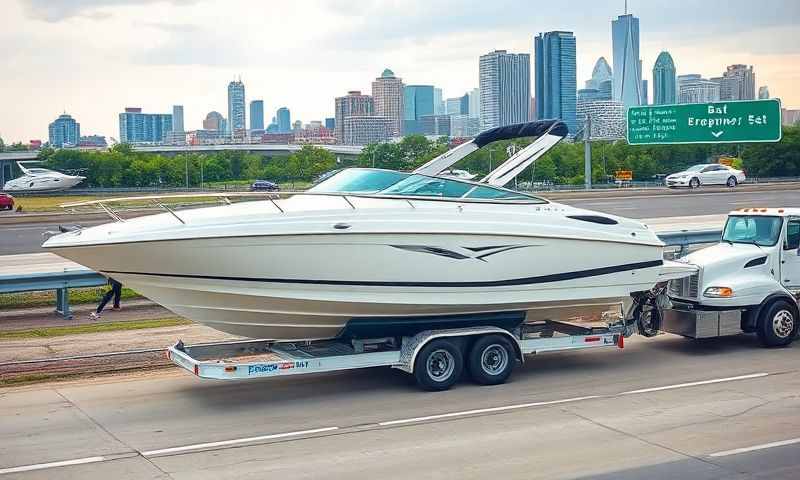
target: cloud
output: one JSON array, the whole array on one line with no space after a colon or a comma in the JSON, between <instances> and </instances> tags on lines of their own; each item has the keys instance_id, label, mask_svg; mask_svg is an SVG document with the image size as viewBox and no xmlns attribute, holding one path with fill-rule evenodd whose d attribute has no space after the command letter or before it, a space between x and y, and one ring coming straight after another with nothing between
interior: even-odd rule
<instances>
[{"instance_id":1,"label":"cloud","mask_svg":"<svg viewBox=\"0 0 800 480\"><path fill-rule=\"evenodd\" d=\"M134 6L161 2L179 5L187 5L198 2L200 0L20 0L29 17L50 22L57 22L74 17L84 17L96 20L108 18L112 15L107 9L123 6Z\"/></svg>"}]
</instances>

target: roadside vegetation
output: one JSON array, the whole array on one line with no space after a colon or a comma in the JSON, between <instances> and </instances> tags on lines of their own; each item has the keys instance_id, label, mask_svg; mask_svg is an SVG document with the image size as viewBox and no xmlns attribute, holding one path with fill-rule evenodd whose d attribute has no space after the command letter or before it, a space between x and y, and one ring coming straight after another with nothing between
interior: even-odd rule
<instances>
[{"instance_id":1,"label":"roadside vegetation","mask_svg":"<svg viewBox=\"0 0 800 480\"><path fill-rule=\"evenodd\" d=\"M180 317L170 317L166 318L86 324L71 326L66 326L46 327L33 329L21 330L0 331L0 341L39 338L47 338L73 335L119 331L125 331L180 326L191 324L191 321Z\"/></svg>"},{"instance_id":2,"label":"roadside vegetation","mask_svg":"<svg viewBox=\"0 0 800 480\"><path fill-rule=\"evenodd\" d=\"M334 169L356 166L411 170L451 147L446 138L430 139L420 135L409 135L400 141L370 145L356 158L335 155L322 148L307 146L288 156L269 156L243 152L191 153L172 156L134 152L129 145L121 144L102 152L88 152L66 149L58 150L44 149L40 156L46 167L64 171L81 171L89 187L185 188L187 171L189 187L196 188L202 184L210 188L244 187L254 180L263 179L279 183L282 188L291 190L305 188L320 175ZM694 164L713 161L720 156L733 156L750 177L800 176L800 126L784 127L781 143L630 146L625 141L607 142L599 141L592 144L592 174L594 182L604 182L618 170L631 170L635 180L652 180L654 176L675 172ZM583 184L583 144L563 142L518 177L520 181L547 182L558 184ZM455 166L479 175L487 173L508 157L510 142L502 141L475 152ZM531 141L514 140L515 148L520 149Z\"/></svg>"},{"instance_id":3,"label":"roadside vegetation","mask_svg":"<svg viewBox=\"0 0 800 480\"><path fill-rule=\"evenodd\" d=\"M39 292L30 292L10 293L0 294L0 311L6 311L15 309L54 306L56 302L55 293L52 291L41 291ZM70 305L98 303L103 295L108 289L108 287L89 287L87 288L78 288L70 289ZM122 288L122 300L142 298L139 294L128 288Z\"/></svg>"}]
</instances>

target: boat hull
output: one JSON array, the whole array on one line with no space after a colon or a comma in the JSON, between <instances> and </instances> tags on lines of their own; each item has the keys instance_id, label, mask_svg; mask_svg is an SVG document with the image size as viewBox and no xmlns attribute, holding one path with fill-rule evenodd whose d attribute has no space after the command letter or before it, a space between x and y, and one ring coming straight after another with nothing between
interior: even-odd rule
<instances>
[{"instance_id":1,"label":"boat hull","mask_svg":"<svg viewBox=\"0 0 800 480\"><path fill-rule=\"evenodd\" d=\"M522 312L524 321L598 316L634 292L649 289L657 280L661 265L661 247L656 245L528 236L449 234L380 234L338 233L317 235L265 235L219 238L198 238L52 248L58 254L106 274L178 314L221 331L247 337L280 340L332 339L348 332L347 327L362 318L375 325L386 319L385 337L400 331L389 326L434 315L445 321L453 316L478 315L495 312ZM564 264L581 266L565 272Z\"/></svg>"}]
</instances>

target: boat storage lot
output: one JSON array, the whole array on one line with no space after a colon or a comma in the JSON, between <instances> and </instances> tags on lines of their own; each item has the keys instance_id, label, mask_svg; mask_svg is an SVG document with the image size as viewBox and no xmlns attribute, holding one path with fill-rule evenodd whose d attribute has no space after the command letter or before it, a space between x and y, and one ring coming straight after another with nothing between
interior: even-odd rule
<instances>
[{"instance_id":1,"label":"boat storage lot","mask_svg":"<svg viewBox=\"0 0 800 480\"><path fill-rule=\"evenodd\" d=\"M482 388L465 382L446 392L424 393L415 388L407 375L388 369L372 369L295 378L262 379L243 382L204 381L175 370L0 390L0 478L138 478L362 478L646 478L730 479L735 478L797 478L800 460L800 347L761 349L751 335L699 341L664 335L654 339L630 338L624 350L604 349L531 356L506 385Z\"/></svg>"}]
</instances>

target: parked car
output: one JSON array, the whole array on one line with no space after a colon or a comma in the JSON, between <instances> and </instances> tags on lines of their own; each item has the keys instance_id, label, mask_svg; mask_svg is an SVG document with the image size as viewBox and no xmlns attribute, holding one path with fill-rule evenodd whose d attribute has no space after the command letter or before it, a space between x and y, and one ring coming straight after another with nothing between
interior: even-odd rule
<instances>
[{"instance_id":1,"label":"parked car","mask_svg":"<svg viewBox=\"0 0 800 480\"><path fill-rule=\"evenodd\" d=\"M4 193L0 193L0 210L13 210L15 202L13 196Z\"/></svg>"},{"instance_id":2,"label":"parked car","mask_svg":"<svg viewBox=\"0 0 800 480\"><path fill-rule=\"evenodd\" d=\"M280 189L278 184L270 181L264 180L257 180L250 185L250 191L277 191Z\"/></svg>"},{"instance_id":3,"label":"parked car","mask_svg":"<svg viewBox=\"0 0 800 480\"><path fill-rule=\"evenodd\" d=\"M696 188L702 185L726 185L732 188L745 181L746 177L743 171L721 164L699 164L688 168L684 171L668 175L665 180L665 185L671 188L678 187L683 187Z\"/></svg>"}]
</instances>

